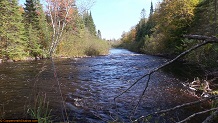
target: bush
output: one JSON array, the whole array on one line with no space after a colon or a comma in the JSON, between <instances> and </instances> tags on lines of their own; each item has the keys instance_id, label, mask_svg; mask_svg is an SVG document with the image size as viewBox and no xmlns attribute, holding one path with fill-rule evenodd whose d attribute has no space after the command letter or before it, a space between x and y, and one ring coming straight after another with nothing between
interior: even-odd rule
<instances>
[{"instance_id":1,"label":"bush","mask_svg":"<svg viewBox=\"0 0 218 123\"><path fill-rule=\"evenodd\" d=\"M74 35L67 33L64 36L63 40L60 44L58 48L57 55L57 56L72 57L89 56L103 55L108 54L109 50L109 44L105 41L98 38L94 36L92 36L87 32L80 36Z\"/></svg>"}]
</instances>

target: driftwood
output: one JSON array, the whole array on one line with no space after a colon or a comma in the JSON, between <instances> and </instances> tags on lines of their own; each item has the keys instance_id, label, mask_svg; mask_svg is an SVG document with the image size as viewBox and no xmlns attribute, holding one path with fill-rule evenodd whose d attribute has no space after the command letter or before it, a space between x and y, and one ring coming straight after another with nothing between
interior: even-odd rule
<instances>
[{"instance_id":1,"label":"driftwood","mask_svg":"<svg viewBox=\"0 0 218 123\"><path fill-rule=\"evenodd\" d=\"M128 88L120 94L114 98L114 102L116 103L116 99L121 96L128 91L134 86L141 80L146 77L148 77L147 81L146 81L144 89L142 93L139 98L139 100L134 110L134 114L139 105L141 101L142 97L145 93L146 89L147 90L149 82L150 82L151 75L156 72L165 67L169 65L182 57L186 55L192 51L193 51L207 44L216 43L218 43L218 38L214 36L210 37L209 36L197 35L184 35L183 37L185 38L198 40L202 40L203 42L200 43L183 52L173 59L156 68L152 70L148 73L139 78ZM193 115L182 121L184 121L184 122L195 116L197 114L193 114ZM203 112L198 112L201 113ZM214 108L213 110L215 110Z\"/></svg>"}]
</instances>

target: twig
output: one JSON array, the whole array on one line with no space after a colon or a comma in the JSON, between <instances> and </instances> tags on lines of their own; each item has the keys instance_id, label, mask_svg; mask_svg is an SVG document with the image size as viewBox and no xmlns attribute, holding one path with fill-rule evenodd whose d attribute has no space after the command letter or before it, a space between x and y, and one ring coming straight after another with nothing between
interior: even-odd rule
<instances>
[{"instance_id":1,"label":"twig","mask_svg":"<svg viewBox=\"0 0 218 123\"><path fill-rule=\"evenodd\" d=\"M144 96L146 89L147 91L148 85L151 77L151 73L150 75L149 73L148 78L146 82L146 85L144 89L142 94L141 94L138 102L134 109L133 113L134 115L141 101L143 96Z\"/></svg>"},{"instance_id":2,"label":"twig","mask_svg":"<svg viewBox=\"0 0 218 123\"><path fill-rule=\"evenodd\" d=\"M210 96L210 97L199 100L192 102L186 103L181 105L175 106L175 107L164 110L162 110L157 112L151 113L153 114L149 114L145 116L143 116L141 117L134 121L136 121L140 119L145 118L149 116L152 116L161 114L176 110L177 109L178 109L189 106L201 103L207 101L211 99L216 99L218 96L218 95L214 95L216 96Z\"/></svg>"},{"instance_id":3,"label":"twig","mask_svg":"<svg viewBox=\"0 0 218 123\"><path fill-rule=\"evenodd\" d=\"M216 122L213 120L217 120L218 112L218 110L217 110L213 113L202 122L203 123L211 123Z\"/></svg>"},{"instance_id":4,"label":"twig","mask_svg":"<svg viewBox=\"0 0 218 123\"><path fill-rule=\"evenodd\" d=\"M62 102L63 107L64 109L64 113L63 110L62 111L63 120L65 121L64 114L65 113L67 119L67 123L68 121L69 123L68 116L66 109L66 106L65 105L63 96L60 84L60 82L57 76L57 73L54 62L52 57L51 56L51 60L54 73L54 78L55 78L58 85L58 87L60 94Z\"/></svg>"},{"instance_id":5,"label":"twig","mask_svg":"<svg viewBox=\"0 0 218 123\"><path fill-rule=\"evenodd\" d=\"M181 121L177 122L178 123L182 123L186 122L197 115L206 113L214 110L218 110L218 107L214 108L212 108L204 111L195 113L191 115L185 119Z\"/></svg>"},{"instance_id":6,"label":"twig","mask_svg":"<svg viewBox=\"0 0 218 123\"><path fill-rule=\"evenodd\" d=\"M197 35L184 35L183 37L190 39L200 40L204 40L208 41L217 42L218 44L218 38L214 36L210 37L209 36Z\"/></svg>"}]
</instances>

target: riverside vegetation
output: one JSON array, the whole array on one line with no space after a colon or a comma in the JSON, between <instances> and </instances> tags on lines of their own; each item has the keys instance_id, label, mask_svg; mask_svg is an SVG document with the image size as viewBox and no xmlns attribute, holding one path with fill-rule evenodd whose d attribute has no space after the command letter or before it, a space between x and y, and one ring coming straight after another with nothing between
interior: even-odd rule
<instances>
[{"instance_id":1,"label":"riverside vegetation","mask_svg":"<svg viewBox=\"0 0 218 123\"><path fill-rule=\"evenodd\" d=\"M164 0L157 5L156 9L153 8L153 4L151 2L150 13L148 18L145 17L145 10L143 9L141 13L142 17L138 24L134 27L128 32L124 32L120 41L121 42L120 46L128 49L132 51L156 55L160 55L172 57L177 55L193 46L202 41L194 40L190 40L182 37L184 35L191 34L196 35L217 36L218 32L217 33L218 22L217 17L218 13L216 9L217 9L217 0L180 0L174 1ZM217 67L218 51L218 44L209 44L195 51L184 58L183 59L191 62L200 64L202 67L206 67L211 66Z\"/></svg>"},{"instance_id":2,"label":"riverside vegetation","mask_svg":"<svg viewBox=\"0 0 218 123\"><path fill-rule=\"evenodd\" d=\"M142 9L141 14L141 18L137 25L133 27L129 32L124 32L121 39L119 40L119 44L114 44L118 47L122 47L136 52L155 55L162 56L170 58L174 58L179 57L181 53L186 52L193 47L208 39L203 39L194 38L184 38L191 34L191 37L209 37L213 38L217 40L218 32L218 9L217 11L218 4L218 0L164 0L158 4L155 10L151 1L150 13L147 19L145 9ZM185 71L184 68L179 69L167 66L168 71L175 70L174 73L183 73L182 76L185 77L187 73L195 73L203 71L203 74L199 76L193 76L190 78L195 81L189 80L185 86L189 85L189 88L194 90L196 92L200 92L200 95L208 97L208 93L217 95L218 86L217 88L218 78L217 72L218 70L218 43L211 44L209 43L195 50L190 53L179 59L182 64L190 64L198 67L194 71L189 66L189 71ZM217 121L217 108L215 108L216 112L215 112L203 122L212 122ZM212 102L217 104L217 98ZM196 77L199 83L196 84ZM187 119L182 122L185 122L189 119ZM214 105L211 106L214 108ZM172 66L173 64L169 65Z\"/></svg>"},{"instance_id":3,"label":"riverside vegetation","mask_svg":"<svg viewBox=\"0 0 218 123\"><path fill-rule=\"evenodd\" d=\"M5 0L1 0L0 3L0 26L0 57L1 61L12 61L32 59L45 58L49 57L48 53L51 46L52 40L52 33L53 33L51 16L48 12L43 10L43 7L39 0L26 0L25 6L19 6L17 0L10 0L12 1ZM66 18L67 18L67 26L64 28L62 37L59 39L62 44L58 44L57 49L59 49L55 51L55 56L65 56L69 57L93 55L99 55L108 54L109 46L106 41L101 39L101 33L99 29L97 34L94 22L92 18L91 12L86 11L84 12L78 12L77 7L71 7L69 14ZM59 16L63 18L64 12L60 9Z\"/></svg>"},{"instance_id":4,"label":"riverside vegetation","mask_svg":"<svg viewBox=\"0 0 218 123\"><path fill-rule=\"evenodd\" d=\"M202 35L214 37L218 37L218 22L217 18L218 14L217 7L217 0L180 0L174 1L164 0L158 4L155 10L151 1L150 13L148 18L145 17L145 10L143 9L141 13L141 18L138 24L132 28L129 32L124 32L119 42L121 42L115 46L127 48L132 51L149 54L163 56L167 57L172 58L176 56L203 41L192 39L185 38L182 36L191 34L194 35ZM211 76L218 77L214 74L218 69L218 44L216 43L214 44L208 44L190 53L181 59L180 60L186 63L195 64L199 65L199 67L205 71L205 77L200 77L203 79L207 79L207 75L211 77Z\"/></svg>"}]
</instances>

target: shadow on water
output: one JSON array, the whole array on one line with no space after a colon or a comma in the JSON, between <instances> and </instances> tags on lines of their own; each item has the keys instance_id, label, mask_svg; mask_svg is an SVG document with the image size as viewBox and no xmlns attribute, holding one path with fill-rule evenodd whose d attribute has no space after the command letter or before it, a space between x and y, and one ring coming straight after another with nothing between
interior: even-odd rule
<instances>
[{"instance_id":1,"label":"shadow on water","mask_svg":"<svg viewBox=\"0 0 218 123\"><path fill-rule=\"evenodd\" d=\"M198 77L202 78L204 75L205 74L203 69L199 66L196 64L187 63L183 61L175 61L175 62L171 64L164 68L163 69L164 72L171 74L176 77L182 80L187 80L187 79L191 81L192 80L197 77Z\"/></svg>"},{"instance_id":2,"label":"shadow on water","mask_svg":"<svg viewBox=\"0 0 218 123\"><path fill-rule=\"evenodd\" d=\"M166 62L166 59L147 55L138 54L122 49L111 49L109 55L103 56L84 58L60 59L55 59L55 66L57 70L57 75L62 93L64 103L67 109L67 115L70 121L80 123L104 123L118 119L123 122L131 122L130 116L132 116L132 112L138 101L139 97L144 89L146 78L139 82L129 91L117 99L115 105L114 98L129 87L135 80L156 67ZM26 111L28 106L34 105L33 93L46 93L46 98L49 102L49 106L52 110L51 114L52 120L56 122L63 121L63 117L62 112L64 111L60 94L59 86L55 80L52 66L49 60L43 61L12 63L8 64L0 64L1 69L0 70L0 114L1 118L26 118ZM184 103L195 100L197 99L187 93L185 88L180 84L180 80L160 71L159 71L151 76L149 86L136 113L133 118L138 118L158 110L172 107ZM198 107L171 113L164 118L155 117L161 122L165 122L169 123L179 119L181 120L199 109L200 105L195 105Z\"/></svg>"}]
</instances>

